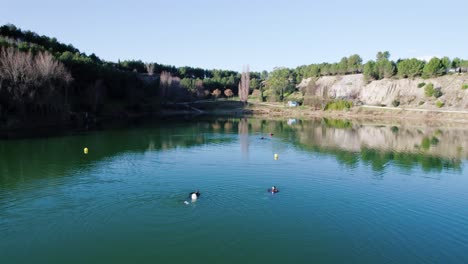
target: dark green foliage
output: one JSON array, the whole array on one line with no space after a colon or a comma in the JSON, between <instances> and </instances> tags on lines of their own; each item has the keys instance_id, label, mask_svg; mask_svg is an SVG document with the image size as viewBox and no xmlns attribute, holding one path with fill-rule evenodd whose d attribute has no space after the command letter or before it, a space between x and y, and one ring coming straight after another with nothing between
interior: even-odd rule
<instances>
[{"instance_id":1,"label":"dark green foliage","mask_svg":"<svg viewBox=\"0 0 468 264\"><path fill-rule=\"evenodd\" d=\"M194 93L195 91L195 80L190 78L183 78L180 83L181 86L188 91Z\"/></svg>"},{"instance_id":2,"label":"dark green foliage","mask_svg":"<svg viewBox=\"0 0 468 264\"><path fill-rule=\"evenodd\" d=\"M426 84L425 82L421 82L423 83L419 83L417 87L420 88L424 87Z\"/></svg>"},{"instance_id":3,"label":"dark green foliage","mask_svg":"<svg viewBox=\"0 0 468 264\"><path fill-rule=\"evenodd\" d=\"M403 78L413 78L417 76L421 76L424 68L425 62L414 58L412 59L407 59L399 61L397 64L398 75Z\"/></svg>"},{"instance_id":4,"label":"dark green foliage","mask_svg":"<svg viewBox=\"0 0 468 264\"><path fill-rule=\"evenodd\" d=\"M376 63L375 66L375 71L377 75L377 79L389 78L393 76L395 74L396 68L395 64L391 61L389 59L390 55L391 54L387 51L383 52L378 52L376 57L377 57Z\"/></svg>"},{"instance_id":5,"label":"dark green foliage","mask_svg":"<svg viewBox=\"0 0 468 264\"><path fill-rule=\"evenodd\" d=\"M464 67L468 67L468 60L463 60L459 58L454 58L451 63L451 67L453 68Z\"/></svg>"},{"instance_id":6,"label":"dark green foliage","mask_svg":"<svg viewBox=\"0 0 468 264\"><path fill-rule=\"evenodd\" d=\"M343 57L338 64L338 73L343 75L347 73L348 71L348 59L345 57Z\"/></svg>"},{"instance_id":7,"label":"dark green foliage","mask_svg":"<svg viewBox=\"0 0 468 264\"><path fill-rule=\"evenodd\" d=\"M10 24L0 27L0 36L8 37L12 39L18 40L23 42L22 47L20 50L24 49L26 45L30 46L37 45L41 47L45 50L51 51L55 53L62 53L68 51L72 53L80 52L70 44L67 45L62 43L58 42L56 38L52 38L45 36L40 36L34 32L28 31L23 31L15 26Z\"/></svg>"},{"instance_id":8,"label":"dark green foliage","mask_svg":"<svg viewBox=\"0 0 468 264\"><path fill-rule=\"evenodd\" d=\"M387 50L386 52L378 52L377 57L377 62L372 61L368 61L364 66L363 72L364 76L367 81L374 80L379 80L385 78L389 78L395 75L396 71L396 66L394 62L388 60L390 54Z\"/></svg>"},{"instance_id":9,"label":"dark green foliage","mask_svg":"<svg viewBox=\"0 0 468 264\"><path fill-rule=\"evenodd\" d=\"M118 63L118 67L123 70L126 71L131 71L140 73L144 73L146 72L144 63L140 60L136 61L137 60L131 60L127 61L123 61Z\"/></svg>"},{"instance_id":10,"label":"dark green foliage","mask_svg":"<svg viewBox=\"0 0 468 264\"><path fill-rule=\"evenodd\" d=\"M333 63L331 64L327 63L304 65L298 67L293 71L296 77L296 81L299 82L305 78L316 77L341 74L339 75L349 74L353 74L362 72L362 59L359 55L355 54L348 57L343 57L339 63Z\"/></svg>"},{"instance_id":11,"label":"dark green foliage","mask_svg":"<svg viewBox=\"0 0 468 264\"><path fill-rule=\"evenodd\" d=\"M456 68L460 67L461 61L461 59L459 58L454 58L452 61L451 66L452 68Z\"/></svg>"},{"instance_id":12,"label":"dark green foliage","mask_svg":"<svg viewBox=\"0 0 468 264\"><path fill-rule=\"evenodd\" d=\"M434 94L433 94L435 98L438 98L442 96L443 94L441 90L441 88L438 88L434 89Z\"/></svg>"},{"instance_id":13,"label":"dark green foliage","mask_svg":"<svg viewBox=\"0 0 468 264\"><path fill-rule=\"evenodd\" d=\"M211 78L213 75L214 74L210 71L204 71L206 70L199 68L185 67L181 67L177 69L177 74L174 74L181 78L195 78L204 79L206 73L206 77ZM163 69L166 71L167 71L167 69Z\"/></svg>"},{"instance_id":14,"label":"dark green foliage","mask_svg":"<svg viewBox=\"0 0 468 264\"><path fill-rule=\"evenodd\" d=\"M442 103L444 102L438 101L437 100L436 105L439 109L440 108L444 106L446 104Z\"/></svg>"},{"instance_id":15,"label":"dark green foliage","mask_svg":"<svg viewBox=\"0 0 468 264\"><path fill-rule=\"evenodd\" d=\"M367 81L374 80L378 79L378 74L376 70L376 64L374 61L370 60L364 65L363 72L364 76Z\"/></svg>"},{"instance_id":16,"label":"dark green foliage","mask_svg":"<svg viewBox=\"0 0 468 264\"><path fill-rule=\"evenodd\" d=\"M377 61L388 60L389 60L390 56L390 55L389 51L384 51L386 52L378 52L376 56L377 60Z\"/></svg>"},{"instance_id":17,"label":"dark green foliage","mask_svg":"<svg viewBox=\"0 0 468 264\"><path fill-rule=\"evenodd\" d=\"M425 78L428 78L441 76L447 72L447 69L445 64L439 59L434 57L425 65L423 71L423 75L421 75Z\"/></svg>"},{"instance_id":18,"label":"dark green foliage","mask_svg":"<svg viewBox=\"0 0 468 264\"><path fill-rule=\"evenodd\" d=\"M392 62L388 60L383 60L376 63L376 68L378 73L379 79L388 78L389 78L395 75L396 68L393 62Z\"/></svg>"},{"instance_id":19,"label":"dark green foliage","mask_svg":"<svg viewBox=\"0 0 468 264\"><path fill-rule=\"evenodd\" d=\"M270 90L275 98L269 98L272 99L282 101L286 93L294 92L295 87L292 76L292 71L286 68L275 68L269 75L266 86Z\"/></svg>"},{"instance_id":20,"label":"dark green foliage","mask_svg":"<svg viewBox=\"0 0 468 264\"><path fill-rule=\"evenodd\" d=\"M357 73L362 72L362 59L359 55L355 54L353 55L351 55L348 59L348 67L347 69L348 73Z\"/></svg>"},{"instance_id":21,"label":"dark green foliage","mask_svg":"<svg viewBox=\"0 0 468 264\"><path fill-rule=\"evenodd\" d=\"M465 90L468 89L468 84L462 84L461 89Z\"/></svg>"},{"instance_id":22,"label":"dark green foliage","mask_svg":"<svg viewBox=\"0 0 468 264\"><path fill-rule=\"evenodd\" d=\"M205 79L199 78L203 80L203 85L207 90L212 91L216 89L220 89L222 90L227 89L231 89L236 94L237 94L239 79L241 78L237 72L230 71L216 70L212 70L207 72L209 77L203 78ZM191 77L184 77L187 78L193 78Z\"/></svg>"},{"instance_id":23,"label":"dark green foliage","mask_svg":"<svg viewBox=\"0 0 468 264\"><path fill-rule=\"evenodd\" d=\"M299 66L294 70L295 80L298 82L305 78L335 75L353 74L358 73L363 73L366 81L379 80L385 78L390 78L396 75L400 78L414 78L420 76L427 78L440 76L444 74L452 67L468 67L468 60L461 60L457 58L452 61L447 57L441 59L433 58L430 63L414 58L399 60L396 63L390 60L390 54L387 50L383 52L378 52L376 56L376 61L369 61L363 65L361 57L355 54L348 57L343 57L339 63L324 63Z\"/></svg>"},{"instance_id":24,"label":"dark green foliage","mask_svg":"<svg viewBox=\"0 0 468 264\"><path fill-rule=\"evenodd\" d=\"M444 57L441 59L441 63L443 67L445 70L444 75L447 71L447 70L451 68L451 62L449 58L448 57Z\"/></svg>"},{"instance_id":25,"label":"dark green foliage","mask_svg":"<svg viewBox=\"0 0 468 264\"><path fill-rule=\"evenodd\" d=\"M400 101L397 99L396 99L392 101L392 105L395 107L398 107L400 105Z\"/></svg>"}]
</instances>

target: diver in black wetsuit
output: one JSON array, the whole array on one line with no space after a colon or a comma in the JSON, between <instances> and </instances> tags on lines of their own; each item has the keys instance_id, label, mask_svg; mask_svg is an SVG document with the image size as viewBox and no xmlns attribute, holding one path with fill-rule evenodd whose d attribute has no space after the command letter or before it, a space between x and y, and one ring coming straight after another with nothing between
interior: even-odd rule
<instances>
[{"instance_id":1,"label":"diver in black wetsuit","mask_svg":"<svg viewBox=\"0 0 468 264\"><path fill-rule=\"evenodd\" d=\"M273 186L267 190L268 192L275 193L279 192L278 188L275 186Z\"/></svg>"},{"instance_id":2,"label":"diver in black wetsuit","mask_svg":"<svg viewBox=\"0 0 468 264\"><path fill-rule=\"evenodd\" d=\"M190 193L190 195L189 195L192 200L196 200L200 195L200 193L198 190L195 192Z\"/></svg>"}]
</instances>

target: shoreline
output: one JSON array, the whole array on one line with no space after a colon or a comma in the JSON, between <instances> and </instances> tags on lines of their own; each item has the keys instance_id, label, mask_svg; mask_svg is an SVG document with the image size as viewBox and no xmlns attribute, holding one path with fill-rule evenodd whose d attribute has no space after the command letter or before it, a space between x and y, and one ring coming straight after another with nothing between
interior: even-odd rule
<instances>
[{"instance_id":1,"label":"shoreline","mask_svg":"<svg viewBox=\"0 0 468 264\"><path fill-rule=\"evenodd\" d=\"M349 119L365 121L383 121L386 123L397 123L408 122L423 123L429 125L440 125L450 123L456 123L468 126L468 111L446 110L421 109L371 106L359 106L353 107L349 110L335 111L313 110L309 108L291 108L279 105L274 105L270 104L266 105L262 104L260 108L257 103L253 103L249 108L253 116L258 117L263 117L268 116L273 117L296 118L322 118Z\"/></svg>"},{"instance_id":2,"label":"shoreline","mask_svg":"<svg viewBox=\"0 0 468 264\"><path fill-rule=\"evenodd\" d=\"M123 115L108 115L96 117L95 121L89 124L73 124L69 122L27 122L15 127L6 127L0 128L0 139L22 138L25 134L28 137L44 137L56 134L62 134L73 133L81 131L96 130L115 127L128 126L142 122L192 119L202 116L225 117L247 117L271 119L315 119L320 118L343 119L360 123L375 123L384 125L399 125L432 126L439 127L444 126L464 128L468 129L468 111L421 109L371 106L355 106L350 109L341 111L334 111L314 110L308 107L287 107L282 104L250 102L244 107L224 107L218 101L217 108L204 111L183 109L165 109L158 113L144 113ZM203 102L209 104L214 102Z\"/></svg>"}]
</instances>

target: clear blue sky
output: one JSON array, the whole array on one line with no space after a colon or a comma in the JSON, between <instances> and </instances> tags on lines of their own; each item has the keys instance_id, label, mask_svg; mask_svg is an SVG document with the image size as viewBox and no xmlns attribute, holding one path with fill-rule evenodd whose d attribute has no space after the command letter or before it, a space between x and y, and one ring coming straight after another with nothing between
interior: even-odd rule
<instances>
[{"instance_id":1,"label":"clear blue sky","mask_svg":"<svg viewBox=\"0 0 468 264\"><path fill-rule=\"evenodd\" d=\"M12 23L24 30L31 30L43 35L55 37L61 42L70 43L87 54L94 53L103 59L113 61L131 59L181 66L242 70L242 65L247 64L255 71L270 70L277 66L294 67L305 64L339 61L342 57L357 53L366 61L374 58L377 51L389 50L393 59L413 57L443 56L468 58L468 0L439 1L427 0L396 0L392 1L364 0L335 0L311 1L286 0L278 1L233 0L229 1L201 0L173 1L165 0L115 1L84 0L78 1L56 0L0 0L0 24Z\"/></svg>"}]
</instances>

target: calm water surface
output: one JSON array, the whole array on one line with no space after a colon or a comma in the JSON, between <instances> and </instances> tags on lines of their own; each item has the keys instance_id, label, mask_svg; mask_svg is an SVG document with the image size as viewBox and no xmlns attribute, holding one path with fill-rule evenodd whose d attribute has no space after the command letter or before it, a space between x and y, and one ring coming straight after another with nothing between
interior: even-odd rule
<instances>
[{"instance_id":1,"label":"calm water surface","mask_svg":"<svg viewBox=\"0 0 468 264\"><path fill-rule=\"evenodd\" d=\"M411 126L389 126L328 119L305 121L298 120L268 121L257 119L224 119L177 122L127 129L118 129L39 139L0 141L0 263L180 263L188 261L198 263L468 263L468 130L462 128ZM189 192L198 189L202 194L198 201L185 205ZM274 184L281 191L273 196L265 191ZM90 149L88 156L83 154L84 146ZM273 159L275 152L280 156L278 160Z\"/></svg>"}]
</instances>

